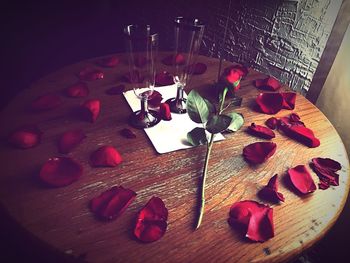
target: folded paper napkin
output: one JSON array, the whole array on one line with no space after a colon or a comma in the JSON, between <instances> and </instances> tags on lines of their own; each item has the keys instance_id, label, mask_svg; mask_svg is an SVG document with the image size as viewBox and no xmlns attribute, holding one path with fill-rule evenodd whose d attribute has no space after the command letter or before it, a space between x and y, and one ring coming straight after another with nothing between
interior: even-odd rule
<instances>
[{"instance_id":1,"label":"folded paper napkin","mask_svg":"<svg viewBox=\"0 0 350 263\"><path fill-rule=\"evenodd\" d=\"M178 150L194 147L187 142L187 133L196 127L201 127L201 125L194 122L189 118L188 114L178 114L172 113L172 121L162 121L153 127L145 129L147 135L151 141L157 152L161 154ZM165 102L166 100L175 96L177 91L176 85L171 85L169 86L157 87L153 89L161 93L163 98L162 102ZM134 112L140 109L140 100L136 96L132 90L123 93L129 105ZM217 141L225 139L222 134L216 134L214 140Z\"/></svg>"}]
</instances>

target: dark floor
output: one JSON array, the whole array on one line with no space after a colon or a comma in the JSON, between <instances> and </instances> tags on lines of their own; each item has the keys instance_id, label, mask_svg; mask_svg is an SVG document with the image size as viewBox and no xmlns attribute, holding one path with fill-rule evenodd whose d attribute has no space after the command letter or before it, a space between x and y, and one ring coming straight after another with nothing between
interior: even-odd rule
<instances>
[{"instance_id":1,"label":"dark floor","mask_svg":"<svg viewBox=\"0 0 350 263\"><path fill-rule=\"evenodd\" d=\"M1 9L2 13L0 17L2 30L1 45L1 56L3 64L0 102L0 109L19 91L29 87L30 83L49 73L67 65L84 59L123 51L123 46L121 34L122 26L129 23L141 22L151 19L164 31L168 26L157 21L167 21L170 10L173 10L172 16L179 15L182 11L186 14L186 9L180 6L188 1L180 1L176 6L168 7L173 3L166 3L162 1L147 1L147 5L141 5L139 1L116 1L98 0L98 4L94 1L37 1L33 4L29 1L21 3L17 1L3 1ZM46 249L34 248L35 240L22 238L22 234L0 208L0 262L8 263L25 262L63 262L61 258L53 257L43 252ZM297 262L348 262L347 258L350 241L350 205L348 201L344 211L334 227L320 243L297 260Z\"/></svg>"}]
</instances>

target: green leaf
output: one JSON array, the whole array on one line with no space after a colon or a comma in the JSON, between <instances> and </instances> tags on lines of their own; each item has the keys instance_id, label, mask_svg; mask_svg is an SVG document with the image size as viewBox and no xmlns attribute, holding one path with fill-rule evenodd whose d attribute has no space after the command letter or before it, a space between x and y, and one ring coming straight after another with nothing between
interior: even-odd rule
<instances>
[{"instance_id":1,"label":"green leaf","mask_svg":"<svg viewBox=\"0 0 350 263\"><path fill-rule=\"evenodd\" d=\"M207 139L206 135L205 130L204 128L196 127L191 131L187 133L187 139L190 144L194 146L199 146L197 145L205 144L207 143Z\"/></svg>"},{"instance_id":2,"label":"green leaf","mask_svg":"<svg viewBox=\"0 0 350 263\"><path fill-rule=\"evenodd\" d=\"M213 105L207 100L201 97L198 92L197 92L193 90L188 94L187 99L187 110L188 114L192 121L196 122L197 123L204 123L208 121L209 115L215 112L215 109Z\"/></svg>"},{"instance_id":3,"label":"green leaf","mask_svg":"<svg viewBox=\"0 0 350 263\"><path fill-rule=\"evenodd\" d=\"M212 115L209 119L206 125L206 130L207 130L211 133L215 134L225 130L228 128L231 122L231 117L226 115Z\"/></svg>"},{"instance_id":4,"label":"green leaf","mask_svg":"<svg viewBox=\"0 0 350 263\"><path fill-rule=\"evenodd\" d=\"M244 119L242 114L234 112L228 114L226 114L232 118L231 122L227 129L228 131L235 132L239 130L243 125L244 123Z\"/></svg>"}]
</instances>

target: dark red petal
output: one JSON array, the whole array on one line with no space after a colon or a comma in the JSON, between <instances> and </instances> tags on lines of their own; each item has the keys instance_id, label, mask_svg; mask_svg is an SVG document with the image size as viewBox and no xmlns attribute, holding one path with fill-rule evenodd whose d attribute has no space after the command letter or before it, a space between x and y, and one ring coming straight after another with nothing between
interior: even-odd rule
<instances>
[{"instance_id":1,"label":"dark red petal","mask_svg":"<svg viewBox=\"0 0 350 263\"><path fill-rule=\"evenodd\" d=\"M157 73L155 77L155 86L165 86L174 84L173 77L170 73L166 71L162 71L162 72Z\"/></svg>"},{"instance_id":2,"label":"dark red petal","mask_svg":"<svg viewBox=\"0 0 350 263\"><path fill-rule=\"evenodd\" d=\"M78 180L83 173L83 169L81 165L77 162L70 158L66 157L55 157L49 159L42 167L39 176L41 180L50 186L59 187L66 186Z\"/></svg>"},{"instance_id":3,"label":"dark red petal","mask_svg":"<svg viewBox=\"0 0 350 263\"><path fill-rule=\"evenodd\" d=\"M78 77L83 81L91 81L95 80L102 79L104 78L104 74L101 70L89 68L85 68L79 72Z\"/></svg>"},{"instance_id":4,"label":"dark red petal","mask_svg":"<svg viewBox=\"0 0 350 263\"><path fill-rule=\"evenodd\" d=\"M267 126L273 130L275 130L277 128L278 124L278 119L274 117L270 117L272 118L267 119L265 123Z\"/></svg>"},{"instance_id":5,"label":"dark red petal","mask_svg":"<svg viewBox=\"0 0 350 263\"><path fill-rule=\"evenodd\" d=\"M300 142L309 147L312 148L318 147L320 145L320 141L314 135L313 131L310 129L303 126L281 126L282 131L289 137L299 142Z\"/></svg>"},{"instance_id":6,"label":"dark red petal","mask_svg":"<svg viewBox=\"0 0 350 263\"><path fill-rule=\"evenodd\" d=\"M305 165L299 165L297 166L289 169L288 172L290 180L294 186L299 192L303 194L307 194L315 191L316 190L316 186L312 178Z\"/></svg>"},{"instance_id":7,"label":"dark red petal","mask_svg":"<svg viewBox=\"0 0 350 263\"><path fill-rule=\"evenodd\" d=\"M256 142L244 147L243 151L243 155L246 160L247 161L254 164L258 164L262 163L272 156L276 151L277 146L275 143L271 142Z\"/></svg>"},{"instance_id":8,"label":"dark red petal","mask_svg":"<svg viewBox=\"0 0 350 263\"><path fill-rule=\"evenodd\" d=\"M274 114L278 112L282 109L283 103L283 98L281 94L279 93L260 93L256 99L256 102L262 112L268 114Z\"/></svg>"},{"instance_id":9,"label":"dark red petal","mask_svg":"<svg viewBox=\"0 0 350 263\"><path fill-rule=\"evenodd\" d=\"M255 81L255 86L260 89L271 91L276 91L281 87L280 82L276 79L272 77L269 77L265 79L259 79Z\"/></svg>"},{"instance_id":10,"label":"dark red petal","mask_svg":"<svg viewBox=\"0 0 350 263\"><path fill-rule=\"evenodd\" d=\"M293 126L304 126L305 128L305 124L301 121L300 122L300 118L296 113L292 113L287 117L283 117L279 119L279 129L280 127L283 131L283 128Z\"/></svg>"},{"instance_id":11,"label":"dark red petal","mask_svg":"<svg viewBox=\"0 0 350 263\"><path fill-rule=\"evenodd\" d=\"M249 201L243 201L237 202L232 205L230 209L230 213L229 224L234 227L237 226L243 226L246 231L246 237L253 241L263 242L275 236L274 235L273 213L273 209L266 205L253 201L247 200Z\"/></svg>"},{"instance_id":12,"label":"dark red petal","mask_svg":"<svg viewBox=\"0 0 350 263\"><path fill-rule=\"evenodd\" d=\"M84 102L81 107L82 107L83 118L86 120L91 122L95 122L100 112L100 100L95 99L91 99Z\"/></svg>"},{"instance_id":13,"label":"dark red petal","mask_svg":"<svg viewBox=\"0 0 350 263\"><path fill-rule=\"evenodd\" d=\"M140 241L145 242L152 242L156 241L162 237L165 233L167 228L168 211L163 202L160 198L156 197L152 197L148 202L138 213L136 224L134 230L134 234Z\"/></svg>"},{"instance_id":14,"label":"dark red petal","mask_svg":"<svg viewBox=\"0 0 350 263\"><path fill-rule=\"evenodd\" d=\"M120 134L126 138L131 139L136 138L136 134L134 132L127 128L125 128L121 130L120 133Z\"/></svg>"},{"instance_id":15,"label":"dark red petal","mask_svg":"<svg viewBox=\"0 0 350 263\"><path fill-rule=\"evenodd\" d=\"M144 76L143 78L138 70L134 70L134 71L128 73L123 76L122 76L121 80L125 82L132 83L142 83L144 80Z\"/></svg>"},{"instance_id":16,"label":"dark red petal","mask_svg":"<svg viewBox=\"0 0 350 263\"><path fill-rule=\"evenodd\" d=\"M32 102L31 107L32 109L37 111L50 110L56 108L61 105L62 101L60 96L53 94L47 94L38 97Z\"/></svg>"},{"instance_id":17,"label":"dark red petal","mask_svg":"<svg viewBox=\"0 0 350 263\"><path fill-rule=\"evenodd\" d=\"M119 152L112 146L103 146L101 147L91 154L90 158L90 162L93 167L114 167L121 163L122 162L122 158Z\"/></svg>"},{"instance_id":18,"label":"dark red petal","mask_svg":"<svg viewBox=\"0 0 350 263\"><path fill-rule=\"evenodd\" d=\"M88 96L89 92L89 90L87 84L83 82L79 82L70 86L65 90L65 94L69 97L73 97L76 98L80 97L84 97Z\"/></svg>"},{"instance_id":19,"label":"dark red petal","mask_svg":"<svg viewBox=\"0 0 350 263\"><path fill-rule=\"evenodd\" d=\"M248 132L251 134L262 138L269 139L275 138L275 133L270 129L266 127L259 125L254 124L256 123L252 123L251 126L248 127Z\"/></svg>"},{"instance_id":20,"label":"dark red petal","mask_svg":"<svg viewBox=\"0 0 350 263\"><path fill-rule=\"evenodd\" d=\"M330 185L337 186L339 185L339 176L336 172L341 169L341 164L336 161L329 158L313 158L311 163L310 165L319 178L320 182L319 187L322 189L327 189Z\"/></svg>"},{"instance_id":21,"label":"dark red petal","mask_svg":"<svg viewBox=\"0 0 350 263\"><path fill-rule=\"evenodd\" d=\"M115 186L110 189L102 193L97 197L93 198L90 203L90 208L93 213L99 218L107 220L111 220L116 218L121 215L132 202L136 198L136 193L132 190L124 188L121 186Z\"/></svg>"},{"instance_id":22,"label":"dark red petal","mask_svg":"<svg viewBox=\"0 0 350 263\"><path fill-rule=\"evenodd\" d=\"M62 135L58 143L58 148L59 152L64 154L68 153L82 142L82 140L86 138L86 136L84 132L81 130L80 129L76 130L68 131L63 134Z\"/></svg>"},{"instance_id":23,"label":"dark red petal","mask_svg":"<svg viewBox=\"0 0 350 263\"><path fill-rule=\"evenodd\" d=\"M283 107L284 109L293 110L295 107L296 97L296 93L292 92L283 92L285 93L281 93L281 94L283 98Z\"/></svg>"},{"instance_id":24,"label":"dark red petal","mask_svg":"<svg viewBox=\"0 0 350 263\"><path fill-rule=\"evenodd\" d=\"M262 198L272 202L276 202L280 201L284 202L285 199L284 198L283 194L278 192L278 187L277 174L275 174L269 181L267 185L262 189L259 192L259 194Z\"/></svg>"},{"instance_id":25,"label":"dark red petal","mask_svg":"<svg viewBox=\"0 0 350 263\"><path fill-rule=\"evenodd\" d=\"M206 64L202 63L198 63L190 65L189 66L185 68L185 70L188 74L199 75L204 74L206 72L207 68Z\"/></svg>"},{"instance_id":26,"label":"dark red petal","mask_svg":"<svg viewBox=\"0 0 350 263\"><path fill-rule=\"evenodd\" d=\"M319 158L314 158L312 159L312 163L317 167L325 169L328 169L335 172L341 169L341 164L338 162L330 158L325 158L317 157Z\"/></svg>"},{"instance_id":27,"label":"dark red petal","mask_svg":"<svg viewBox=\"0 0 350 263\"><path fill-rule=\"evenodd\" d=\"M166 57L162 60L163 64L168 65L166 66L171 66L175 64L178 65L183 65L187 62L186 61L185 57L181 54L177 54L174 59L174 55L170 55Z\"/></svg>"},{"instance_id":28,"label":"dark red petal","mask_svg":"<svg viewBox=\"0 0 350 263\"><path fill-rule=\"evenodd\" d=\"M160 92L154 90L152 94L148 98L148 102L149 106L154 107L154 108L159 107L163 98L161 94L162 93L158 93Z\"/></svg>"},{"instance_id":29,"label":"dark red petal","mask_svg":"<svg viewBox=\"0 0 350 263\"><path fill-rule=\"evenodd\" d=\"M26 149L31 148L36 146L40 143L41 139L42 133L36 126L24 126L20 128L11 133L8 139L11 144L18 148Z\"/></svg>"},{"instance_id":30,"label":"dark red petal","mask_svg":"<svg viewBox=\"0 0 350 263\"><path fill-rule=\"evenodd\" d=\"M160 106L160 114L163 120L164 120L168 121L172 119L169 105L166 103L161 103Z\"/></svg>"},{"instance_id":31,"label":"dark red petal","mask_svg":"<svg viewBox=\"0 0 350 263\"><path fill-rule=\"evenodd\" d=\"M117 66L119 63L119 58L115 56L110 56L112 57L102 58L97 60L96 63L98 65L103 67L107 67L111 68Z\"/></svg>"},{"instance_id":32,"label":"dark red petal","mask_svg":"<svg viewBox=\"0 0 350 263\"><path fill-rule=\"evenodd\" d=\"M296 113L291 113L289 116L290 121L293 122L299 122L300 120L300 116Z\"/></svg>"},{"instance_id":33,"label":"dark red petal","mask_svg":"<svg viewBox=\"0 0 350 263\"><path fill-rule=\"evenodd\" d=\"M123 93L125 89L125 85L117 85L119 86L114 86L106 90L106 94L111 95L121 95Z\"/></svg>"}]
</instances>

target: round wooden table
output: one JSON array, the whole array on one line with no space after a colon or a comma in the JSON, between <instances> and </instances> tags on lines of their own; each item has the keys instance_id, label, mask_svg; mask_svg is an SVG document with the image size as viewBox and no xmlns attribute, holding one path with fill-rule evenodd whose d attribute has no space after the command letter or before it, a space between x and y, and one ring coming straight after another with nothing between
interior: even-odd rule
<instances>
[{"instance_id":1,"label":"round wooden table","mask_svg":"<svg viewBox=\"0 0 350 263\"><path fill-rule=\"evenodd\" d=\"M253 122L262 125L269 116L253 110L254 100L259 92L253 85L253 80L267 76L250 69L248 75L241 83L242 87L238 93L243 99L243 105L235 110L245 116L245 125L239 132L225 135L226 140L214 143L210 161L206 189L206 204L203 222L199 230L194 230L197 211L199 184L206 150L205 146L158 155L143 130L134 130L137 139L127 139L118 134L122 128L130 128L127 123L131 111L122 95L106 95L105 90L121 83L120 78L128 71L127 62L123 54L116 54L120 59L120 64L113 68L101 68L95 65L96 58L68 66L41 79L22 92L2 111L0 116L2 144L0 150L1 170L0 179L0 196L1 204L11 218L30 236L45 248L61 253L68 260L84 260L90 262L278 262L291 259L321 239L336 221L343 208L349 189L349 161L343 144L337 132L324 115L312 104L301 95L297 96L295 112L299 114L303 122L314 131L322 144L316 148L309 148L277 132L273 140L277 145L277 153L262 165L249 166L241 155L243 147L253 142L263 140L247 134L244 129ZM273 205L274 213L275 237L263 243L249 242L227 224L230 206L235 202L245 200L259 200L257 193L274 174L279 174L280 185L279 190L285 197L285 203ZM50 92L62 94L62 90L78 80L77 73L85 67L99 68L105 73L105 79L87 82L90 92L88 97L101 99L101 113L95 123L90 123L78 118L71 112L87 98L69 98L62 96L63 105L53 110L36 113L28 110L28 105L39 95ZM85 172L78 181L66 187L56 188L43 187L36 179L40 168L50 157L59 156L56 143L61 133L76 128L82 128L88 137L68 155L81 163ZM319 189L305 197L299 197L282 183L288 168L301 164L307 165L315 157L329 157L341 163L340 185L326 190ZM152 196L158 196L163 200L169 210L168 228L166 234L156 242L145 244L138 242L133 236L133 224L136 214ZM138 193L136 199L119 218L110 222L97 221L89 209L89 201L114 185L121 185ZM36 124L44 132L42 141L37 147L25 150L17 149L5 143L8 132L24 124ZM125 162L114 168L92 168L89 164L89 155L101 145L114 145L122 155ZM217 76L218 60L200 56L198 61L207 64L208 70L202 75L194 76L192 86L213 101L214 96L210 89ZM274 116L279 117L288 115L293 111L283 110ZM311 172L314 182L318 182L317 175ZM168 66L160 64L161 69L169 70ZM160 57L166 57L167 53L161 53Z\"/></svg>"}]
</instances>

